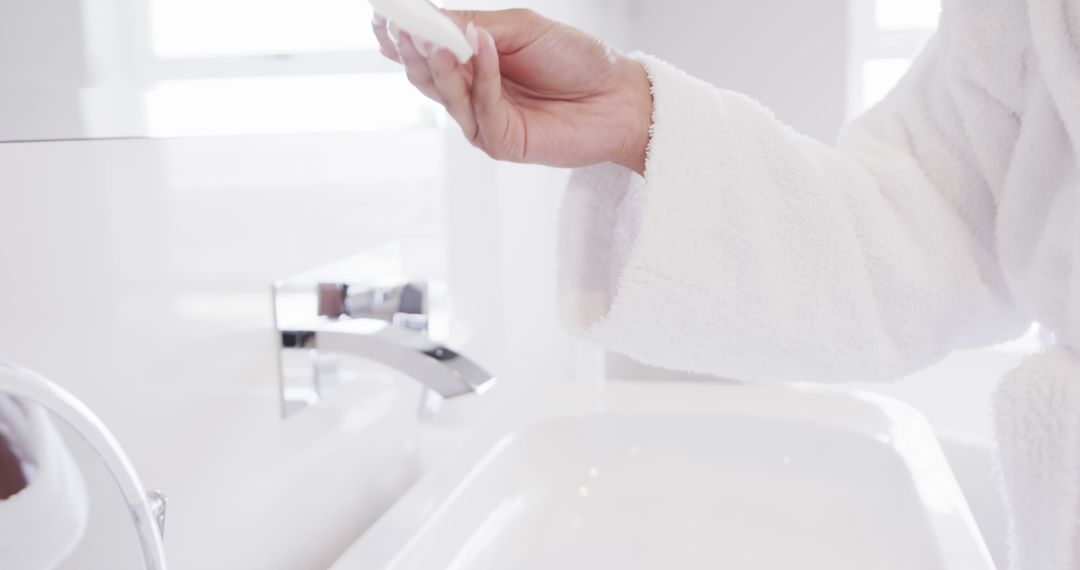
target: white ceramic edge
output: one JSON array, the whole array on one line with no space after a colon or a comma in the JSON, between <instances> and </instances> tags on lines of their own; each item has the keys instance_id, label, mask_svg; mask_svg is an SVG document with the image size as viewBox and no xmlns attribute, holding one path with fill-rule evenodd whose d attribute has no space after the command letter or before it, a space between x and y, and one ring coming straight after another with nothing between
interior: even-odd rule
<instances>
[{"instance_id":1,"label":"white ceramic edge","mask_svg":"<svg viewBox=\"0 0 1080 570\"><path fill-rule=\"evenodd\" d=\"M517 400L494 414L459 449L422 479L333 564L332 570L392 570L424 536L428 527L440 515L497 454L499 450L512 442L517 431L537 421L600 412L724 412L734 415L779 418L830 426L862 434L894 449L908 463L931 525L939 536L969 536L972 540L940 550L944 564L951 570L993 570L995 566L967 504L927 419L908 404L869 392L807 385L779 386L677 381L627 381L610 383L607 387L564 387L544 389Z\"/></svg>"}]
</instances>

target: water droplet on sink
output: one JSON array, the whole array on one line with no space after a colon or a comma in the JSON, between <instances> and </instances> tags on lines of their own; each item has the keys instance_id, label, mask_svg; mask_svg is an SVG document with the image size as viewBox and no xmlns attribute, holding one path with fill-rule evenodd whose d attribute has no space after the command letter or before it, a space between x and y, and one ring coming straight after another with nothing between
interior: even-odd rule
<instances>
[{"instance_id":1,"label":"water droplet on sink","mask_svg":"<svg viewBox=\"0 0 1080 570\"><path fill-rule=\"evenodd\" d=\"M598 477L599 475L599 470L596 468L592 468L588 470L589 477L594 479Z\"/></svg>"},{"instance_id":2,"label":"water droplet on sink","mask_svg":"<svg viewBox=\"0 0 1080 570\"><path fill-rule=\"evenodd\" d=\"M578 491L579 496L583 498L587 498L589 496L590 492L589 488L586 486L581 486Z\"/></svg>"}]
</instances>

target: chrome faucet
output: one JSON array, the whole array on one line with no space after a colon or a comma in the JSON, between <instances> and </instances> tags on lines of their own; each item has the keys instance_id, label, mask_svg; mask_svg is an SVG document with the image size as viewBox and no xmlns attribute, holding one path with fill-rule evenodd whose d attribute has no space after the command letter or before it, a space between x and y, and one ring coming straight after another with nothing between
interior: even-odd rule
<instances>
[{"instance_id":1,"label":"chrome faucet","mask_svg":"<svg viewBox=\"0 0 1080 570\"><path fill-rule=\"evenodd\" d=\"M411 281L401 278L395 267L396 249L389 248L351 258L275 283L274 288L275 319L280 339L281 356L280 363L282 413L286 417L315 404L334 388L345 382L339 359L342 355L362 357L401 372L424 384L425 394L422 410L429 411L443 399L483 392L495 384L496 379L474 362L442 344L441 339L448 328L447 317L438 297L443 288L437 282Z\"/></svg>"}]
</instances>

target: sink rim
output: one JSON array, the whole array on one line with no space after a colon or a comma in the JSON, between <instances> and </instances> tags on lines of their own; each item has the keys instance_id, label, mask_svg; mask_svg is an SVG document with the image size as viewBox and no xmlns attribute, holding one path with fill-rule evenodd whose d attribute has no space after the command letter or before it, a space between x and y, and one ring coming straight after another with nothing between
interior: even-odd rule
<instances>
[{"instance_id":1,"label":"sink rim","mask_svg":"<svg viewBox=\"0 0 1080 570\"><path fill-rule=\"evenodd\" d=\"M879 394L833 386L803 385L758 385L705 381L611 381L605 386L556 386L533 391L495 412L450 456L417 483L334 563L332 570L360 568L391 569L424 540L429 527L483 469L486 463L497 457L499 449L513 441L514 434L542 421L593 414L626 413L703 413L793 421L836 428L872 438L895 451L908 467L935 536L954 538L940 548L946 569L991 570L995 567L958 483L953 475L929 421L910 405Z\"/></svg>"}]
</instances>

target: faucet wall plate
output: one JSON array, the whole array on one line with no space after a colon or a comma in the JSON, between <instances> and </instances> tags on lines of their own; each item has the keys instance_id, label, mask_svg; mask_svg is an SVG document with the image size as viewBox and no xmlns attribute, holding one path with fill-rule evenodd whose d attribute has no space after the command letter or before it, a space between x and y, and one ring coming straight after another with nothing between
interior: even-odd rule
<instances>
[{"instance_id":1,"label":"faucet wall plate","mask_svg":"<svg viewBox=\"0 0 1080 570\"><path fill-rule=\"evenodd\" d=\"M422 409L425 415L438 407L433 401L484 391L495 382L494 378L471 360L443 345L449 330L449 313L445 285L437 281L408 279L402 275L399 252L396 247L385 247L331 264L276 282L273 291L276 327L280 344L280 382L282 414L287 417L314 405L354 375L341 369L340 355L356 356L376 362L416 379L426 387Z\"/></svg>"}]
</instances>

